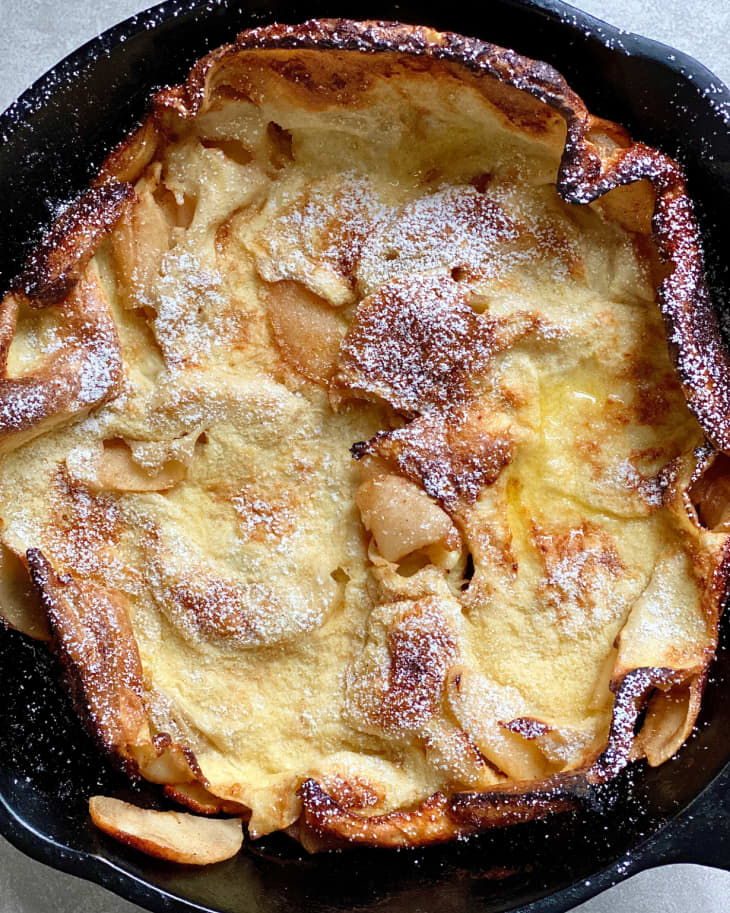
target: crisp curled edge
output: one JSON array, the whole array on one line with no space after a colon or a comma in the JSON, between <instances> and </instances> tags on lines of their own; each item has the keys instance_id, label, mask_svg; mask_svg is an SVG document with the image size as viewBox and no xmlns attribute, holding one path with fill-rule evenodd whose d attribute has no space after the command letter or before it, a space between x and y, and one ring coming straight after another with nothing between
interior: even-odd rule
<instances>
[{"instance_id":1,"label":"crisp curled edge","mask_svg":"<svg viewBox=\"0 0 730 913\"><path fill-rule=\"evenodd\" d=\"M30 548L26 555L31 579L39 594L49 622L52 649L60 661L66 686L82 719L105 751L119 756L125 761L131 761L130 747L146 745L151 738L142 696L143 673L137 646L125 607L106 590L82 586L71 574L58 574L40 550Z\"/></svg>"},{"instance_id":2,"label":"crisp curled edge","mask_svg":"<svg viewBox=\"0 0 730 913\"><path fill-rule=\"evenodd\" d=\"M210 787L192 751L174 743L166 733L152 736L143 697L143 673L137 646L123 601L107 589L83 586L70 574L58 574L40 550L30 549L26 555L31 578L40 596L49 621L52 649L62 665L65 684L84 723L102 749L131 774L164 784ZM591 787L615 777L630 759L637 720L655 689L679 685L695 677L703 670L634 669L613 686L616 694L608 744L601 754L583 769L556 774L544 780L512 783L481 793L434 794L413 809L366 817L343 807L312 778L301 784L302 815L291 832L309 852L358 845L392 848L439 843L478 832L486 828L524 822L576 807ZM171 790L171 797L199 812L200 808L186 800L185 791ZM236 813L245 817L247 809L237 806Z\"/></svg>"},{"instance_id":3,"label":"crisp curled edge","mask_svg":"<svg viewBox=\"0 0 730 913\"><path fill-rule=\"evenodd\" d=\"M481 793L457 793L449 797L437 792L412 810L399 810L383 815L366 817L343 808L312 779L306 780L299 790L304 809L295 834L306 849L314 851L345 846L362 845L392 848L438 843L466 836L491 827L502 827L525 822L577 807L593 787L614 778L628 762L634 740L636 724L653 691L683 682L694 675L694 671L657 668L641 668L630 671L615 688L616 695L608 745L586 768L558 773L542 780L509 783Z\"/></svg>"},{"instance_id":4,"label":"crisp curled edge","mask_svg":"<svg viewBox=\"0 0 730 913\"><path fill-rule=\"evenodd\" d=\"M711 440L721 449L730 450L730 362L705 282L700 235L681 167L670 157L643 144L631 142L622 128L591 116L583 102L553 67L477 39L397 23L312 20L297 26L277 24L247 31L197 62L185 84L157 93L152 117L105 160L95 187L53 225L12 288L33 307L60 301L72 289L100 243L135 197L130 182L153 156L157 142L156 119L166 109L191 118L204 105L214 71L238 53L281 49L332 50L425 57L456 64L473 73L488 75L547 104L566 120L567 136L556 187L566 202L587 204L618 187L647 179L656 191L651 231L659 252L669 269L657 292L671 351L689 404ZM310 850L357 844L395 847L440 842L490 827L516 823L574 807L590 786L614 777L628 762L638 717L654 688L681 684L705 670L635 669L614 685L616 696L608 745L587 769L557 774L545 781L512 784L486 792L431 796L415 809L366 818L344 809L313 780L305 780L299 790L304 809L295 834ZM55 648L66 669L68 685L82 715L105 748L123 758L129 768L159 782L134 751L128 751L138 713L131 697L131 729L115 730L104 711L106 700L85 656L94 646L80 647L71 603L58 592L59 581L40 552L30 549L27 557L33 581L39 591L51 621ZM727 548L707 607L716 619L730 568ZM180 749L163 736L152 739L138 730L138 743L145 755L151 746L158 761L166 749ZM176 782L205 782L191 753L185 752L190 774ZM621 138L608 152L591 139L592 130ZM114 698L122 702L138 693L135 676Z\"/></svg>"},{"instance_id":5,"label":"crisp curled edge","mask_svg":"<svg viewBox=\"0 0 730 913\"><path fill-rule=\"evenodd\" d=\"M128 210L136 197L132 185L114 180L89 190L63 211L43 237L22 271L11 285L11 292L25 304L35 308L42 308L60 302L73 290L100 244Z\"/></svg>"},{"instance_id":6,"label":"crisp curled edge","mask_svg":"<svg viewBox=\"0 0 730 913\"><path fill-rule=\"evenodd\" d=\"M60 322L66 337L65 343L31 371L19 376L8 376L8 358L19 314L19 297L10 293L0 305L0 453L6 453L61 424L84 414L107 399L119 390L124 373L119 339L109 303L95 269L90 264L63 301Z\"/></svg>"},{"instance_id":7,"label":"crisp curled edge","mask_svg":"<svg viewBox=\"0 0 730 913\"><path fill-rule=\"evenodd\" d=\"M103 240L130 208L135 198L133 186L113 181L101 187L92 188L64 211L49 229L0 304L0 453L5 453L60 424L85 413L111 396L119 389L123 374L121 348L108 300L91 260ZM8 359L21 307L42 309L54 305L60 307L59 323L67 338L67 345L48 356L41 364L28 373L15 377L8 376Z\"/></svg>"},{"instance_id":8,"label":"crisp curled edge","mask_svg":"<svg viewBox=\"0 0 730 913\"><path fill-rule=\"evenodd\" d=\"M439 792L432 795L412 810L399 810L383 815L365 817L343 808L313 779L305 780L299 791L304 810L292 833L309 852L360 845L387 848L400 848L430 845L465 837L491 826L507 826L536 819L550 813L570 810L576 806L579 790L569 788L578 777L566 774L563 781L558 779L533 783L526 789L524 784L516 784L502 790L476 794L465 793L448 797Z\"/></svg>"},{"instance_id":9,"label":"crisp curled edge","mask_svg":"<svg viewBox=\"0 0 730 913\"><path fill-rule=\"evenodd\" d=\"M28 549L26 556L30 578L40 598L49 623L52 651L60 663L64 685L85 728L106 755L132 777L141 776L152 782L176 786L199 785L202 789L209 785L192 750L178 744L166 733L153 733L145 705L143 671L137 644L122 595L111 589L78 581L73 574L57 572L40 549ZM245 809L237 809L236 814L242 814Z\"/></svg>"}]
</instances>

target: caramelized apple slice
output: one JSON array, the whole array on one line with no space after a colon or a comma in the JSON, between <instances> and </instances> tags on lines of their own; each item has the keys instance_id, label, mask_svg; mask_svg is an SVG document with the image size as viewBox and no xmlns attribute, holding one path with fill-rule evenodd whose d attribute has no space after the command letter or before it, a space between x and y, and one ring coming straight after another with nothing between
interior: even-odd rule
<instances>
[{"instance_id":1,"label":"caramelized apple slice","mask_svg":"<svg viewBox=\"0 0 730 913\"><path fill-rule=\"evenodd\" d=\"M240 850L243 840L241 819L208 819L181 812L162 812L143 809L123 801L103 796L93 796L89 802L90 815L95 825L107 834L117 840L154 857L185 864L204 865L223 861L232 857Z\"/></svg>"},{"instance_id":2,"label":"caramelized apple slice","mask_svg":"<svg viewBox=\"0 0 730 913\"><path fill-rule=\"evenodd\" d=\"M95 183L103 184L113 180L122 183L136 181L153 158L157 149L160 137L154 119L150 117L132 134L110 153L105 160Z\"/></svg>"},{"instance_id":3,"label":"caramelized apple slice","mask_svg":"<svg viewBox=\"0 0 730 913\"><path fill-rule=\"evenodd\" d=\"M170 460L159 470L151 475L145 472L133 459L130 450L121 442L104 443L103 456L98 472L99 481L102 488L132 491L155 491L166 490L178 483L185 477L186 469L183 464L175 460Z\"/></svg>"},{"instance_id":4,"label":"caramelized apple slice","mask_svg":"<svg viewBox=\"0 0 730 913\"><path fill-rule=\"evenodd\" d=\"M169 798L185 806L192 811L198 814L209 815L214 815L222 813L243 816L248 816L248 809L240 803L221 798L208 791L204 786L196 782L183 784L165 785L164 792Z\"/></svg>"},{"instance_id":5,"label":"caramelized apple slice","mask_svg":"<svg viewBox=\"0 0 730 913\"><path fill-rule=\"evenodd\" d=\"M465 669L453 677L447 692L449 704L456 720L488 761L510 778L516 780L527 780L538 779L552 772L554 768L532 740L505 727L504 722L522 715L519 709L525 703L515 688L501 685L480 674Z\"/></svg>"},{"instance_id":6,"label":"caramelized apple slice","mask_svg":"<svg viewBox=\"0 0 730 913\"><path fill-rule=\"evenodd\" d=\"M460 540L458 532L448 515L423 491L415 484L397 475L387 474L377 476L363 483L356 493L355 500L360 510L364 525L372 533L379 551L386 560L395 562L414 551L438 544L451 548L457 547Z\"/></svg>"},{"instance_id":7,"label":"caramelized apple slice","mask_svg":"<svg viewBox=\"0 0 730 913\"><path fill-rule=\"evenodd\" d=\"M72 478L83 483L93 492L105 490L128 491L135 492L168 490L185 478L187 467L181 462L172 458L154 472L148 472L135 461L132 453L124 441L111 440L104 442L102 446L73 451L67 456L67 468Z\"/></svg>"},{"instance_id":8,"label":"caramelized apple slice","mask_svg":"<svg viewBox=\"0 0 730 913\"><path fill-rule=\"evenodd\" d=\"M641 756L645 756L649 765L653 767L659 766L674 755L688 738L698 714L704 683L703 676L695 676L689 682L674 686L665 691L658 689L649 701L644 725L637 739L636 746Z\"/></svg>"},{"instance_id":9,"label":"caramelized apple slice","mask_svg":"<svg viewBox=\"0 0 730 913\"><path fill-rule=\"evenodd\" d=\"M153 195L157 181L153 178L143 178L136 184L137 201L126 217L120 221L112 236L112 249L123 289L126 306L132 308L148 306L153 307L155 303L155 290L158 282L163 257L170 245L171 227L165 214Z\"/></svg>"},{"instance_id":10,"label":"caramelized apple slice","mask_svg":"<svg viewBox=\"0 0 730 913\"><path fill-rule=\"evenodd\" d=\"M376 455L367 454L358 461L358 466L361 482L364 483L380 476L386 475L390 474L391 470L388 463Z\"/></svg>"},{"instance_id":11,"label":"caramelized apple slice","mask_svg":"<svg viewBox=\"0 0 730 913\"><path fill-rule=\"evenodd\" d=\"M11 627L34 639L49 640L50 636L46 614L35 590L32 585L27 569L19 557L11 550L0 543L0 614Z\"/></svg>"},{"instance_id":12,"label":"caramelized apple slice","mask_svg":"<svg viewBox=\"0 0 730 913\"><path fill-rule=\"evenodd\" d=\"M193 783L200 775L199 768L191 752L174 743L168 734L160 733L149 742L129 748L129 754L136 763L142 776L151 782L175 785Z\"/></svg>"},{"instance_id":13,"label":"caramelized apple slice","mask_svg":"<svg viewBox=\"0 0 730 913\"><path fill-rule=\"evenodd\" d=\"M700 520L705 527L711 530L725 532L730 531L730 458L721 452L714 459L710 467L692 487L689 492L691 499L695 503Z\"/></svg>"},{"instance_id":14,"label":"caramelized apple slice","mask_svg":"<svg viewBox=\"0 0 730 913\"><path fill-rule=\"evenodd\" d=\"M335 311L321 298L313 293L300 283L291 279L267 285L264 298L276 342L285 361L311 380L326 383L334 373L338 358L340 342L345 332L345 327Z\"/></svg>"}]
</instances>

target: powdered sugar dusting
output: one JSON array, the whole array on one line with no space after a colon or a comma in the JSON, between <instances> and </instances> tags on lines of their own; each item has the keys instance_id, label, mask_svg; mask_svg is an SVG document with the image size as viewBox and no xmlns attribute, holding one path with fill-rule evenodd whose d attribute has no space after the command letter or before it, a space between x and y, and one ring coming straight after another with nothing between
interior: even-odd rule
<instances>
[{"instance_id":1,"label":"powdered sugar dusting","mask_svg":"<svg viewBox=\"0 0 730 913\"><path fill-rule=\"evenodd\" d=\"M157 312L153 324L156 336L169 368L188 363L201 363L210 359L215 345L228 334L222 333L221 316L229 303L223 287L223 278L215 266L202 260L190 251L183 248L173 250L166 256L157 295Z\"/></svg>"},{"instance_id":2,"label":"powdered sugar dusting","mask_svg":"<svg viewBox=\"0 0 730 913\"><path fill-rule=\"evenodd\" d=\"M446 412L433 411L417 418L404 428L379 435L361 447L357 445L356 454L373 453L393 463L402 474L421 485L428 494L452 510L462 502L475 503L484 486L493 484L512 459L514 451L514 443L509 429L495 430L480 427L479 416L466 409L453 409Z\"/></svg>"},{"instance_id":3,"label":"powdered sugar dusting","mask_svg":"<svg viewBox=\"0 0 730 913\"><path fill-rule=\"evenodd\" d=\"M316 292L324 294L337 305L351 297L354 282L354 268L361 255L361 248L366 238L385 217L388 209L380 200L373 184L366 176L353 172L345 172L331 178L313 182L306 190L292 189L276 201L276 207L259 240L267 254L257 260L259 270L266 280L296 279L310 286Z\"/></svg>"},{"instance_id":4,"label":"powdered sugar dusting","mask_svg":"<svg viewBox=\"0 0 730 913\"><path fill-rule=\"evenodd\" d=\"M615 585L625 570L614 542L599 528L584 522L580 527L570 528L566 531L535 528L535 540L544 563L545 573L538 585L541 607L554 611L556 624L567 636L578 637L588 624L597 628L609 625L624 614L626 609L625 599Z\"/></svg>"},{"instance_id":5,"label":"powdered sugar dusting","mask_svg":"<svg viewBox=\"0 0 730 913\"><path fill-rule=\"evenodd\" d=\"M118 387L122 372L121 357L116 329L103 293L92 277L81 281L63 306L61 329L57 334L50 334L47 347L39 353L40 359L29 372L0 381L0 434L28 430L58 414L72 415L100 402ZM9 346L6 346L0 358L0 366L6 371ZM58 336L62 337L63 345L58 344Z\"/></svg>"},{"instance_id":6,"label":"powdered sugar dusting","mask_svg":"<svg viewBox=\"0 0 730 913\"><path fill-rule=\"evenodd\" d=\"M508 266L510 258L519 258L519 252L506 250L506 245L519 239L519 230L502 206L470 185L460 186L445 185L432 194L421 196L394 213L364 244L357 270L359 278L367 291L378 287L388 280L433 272L448 273L454 270L462 270L463 278L472 279L493 277Z\"/></svg>"},{"instance_id":7,"label":"powdered sugar dusting","mask_svg":"<svg viewBox=\"0 0 730 913\"><path fill-rule=\"evenodd\" d=\"M466 303L466 292L452 279L440 276L411 278L391 281L359 305L353 322L341 346L341 368L336 382L359 392L377 394L399 410L416 413L432 407L443 407L467 396L469 377L484 368L496 348L496 322L476 314Z\"/></svg>"},{"instance_id":8,"label":"powdered sugar dusting","mask_svg":"<svg viewBox=\"0 0 730 913\"><path fill-rule=\"evenodd\" d=\"M34 425L38 423L49 414L49 391L46 385L34 388L27 384L6 387L0 400L0 426L4 430L15 430Z\"/></svg>"}]
</instances>

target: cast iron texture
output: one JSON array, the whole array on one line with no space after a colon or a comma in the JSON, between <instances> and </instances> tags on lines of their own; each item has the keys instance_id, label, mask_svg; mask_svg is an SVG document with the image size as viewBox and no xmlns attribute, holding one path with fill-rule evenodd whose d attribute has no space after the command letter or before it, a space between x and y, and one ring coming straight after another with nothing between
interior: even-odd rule
<instances>
[{"instance_id":1,"label":"cast iron texture","mask_svg":"<svg viewBox=\"0 0 730 913\"><path fill-rule=\"evenodd\" d=\"M469 842L419 851L363 851L307 857L284 837L262 841L228 862L202 869L185 868L146 858L106 838L89 824L86 803L89 794L104 792L162 808L159 793L147 785L135 788L105 765L83 732L57 685L57 673L45 649L16 633L0 631L0 674L5 696L0 705L0 831L24 852L52 866L98 882L134 902L156 911L214 910L223 913L366 913L496 913L504 911L559 913L641 869L666 862L694 862L730 868L730 700L730 650L720 648L697 731L675 759L658 769L634 768L595 793L582 811L491 833ZM314 16L397 19L476 36L549 62L562 72L594 113L625 124L637 138L661 148L684 163L703 231L711 288L722 317L729 313L730 268L719 251L730 235L730 92L697 61L651 41L622 33L556 0L493 0L476 12L468 4L445 12L442 4L350 0L283 3L171 0L116 27L81 48L43 77L0 117L0 290L6 287L57 210L85 187L104 155L142 115L152 90L182 80L197 57L246 28L274 21L295 23Z\"/></svg>"}]
</instances>

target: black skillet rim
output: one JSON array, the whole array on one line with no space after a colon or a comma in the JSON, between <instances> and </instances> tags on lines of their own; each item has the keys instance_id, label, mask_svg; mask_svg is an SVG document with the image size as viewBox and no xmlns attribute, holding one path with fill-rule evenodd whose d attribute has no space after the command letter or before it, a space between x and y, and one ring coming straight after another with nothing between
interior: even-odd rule
<instances>
[{"instance_id":1,"label":"black skillet rim","mask_svg":"<svg viewBox=\"0 0 730 913\"><path fill-rule=\"evenodd\" d=\"M693 823L719 809L721 814L730 815L730 805L721 800L730 794L730 762L713 779L690 803L661 828L631 851L630 857L622 857L592 876L521 908L512 913L556 913L567 910L641 870L672 861L703 861L701 850L693 852L703 832ZM125 899L155 911L185 911L216 912L147 882L106 858L69 847L31 827L0 793L0 834L25 854L48 866L99 884ZM8 142L27 116L42 108L57 87L72 79L101 54L141 31L153 29L163 21L194 10L218 5L200 0L168 0L135 15L112 27L71 53L43 75L0 115L0 136ZM529 7L548 16L558 18L565 28L589 32L605 42L613 41L612 53L642 57L662 64L693 84L697 91L711 94L715 105L730 106L730 91L709 69L686 53L651 39L621 30L560 0L507 0L512 7ZM730 865L720 858L711 860L717 865Z\"/></svg>"}]
</instances>

